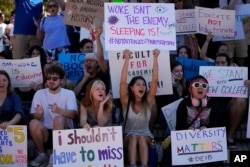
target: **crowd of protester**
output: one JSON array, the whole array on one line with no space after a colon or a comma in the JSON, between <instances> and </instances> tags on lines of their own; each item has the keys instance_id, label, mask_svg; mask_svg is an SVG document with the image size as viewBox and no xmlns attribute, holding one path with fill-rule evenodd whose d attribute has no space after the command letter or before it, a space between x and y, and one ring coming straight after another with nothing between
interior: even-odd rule
<instances>
[{"instance_id":1,"label":"crowd of protester","mask_svg":"<svg viewBox=\"0 0 250 167\"><path fill-rule=\"evenodd\" d=\"M36 158L30 162L30 166L39 166L45 164L52 166L52 155L48 155L46 150L52 148L52 131L73 128L84 128L88 130L94 127L112 126L114 123L113 116L115 108L120 108L124 127L124 148L128 154L128 162L131 167L136 167L138 153L141 167L146 167L149 160L149 146L154 138L150 124L151 118L156 109L156 116L153 124L158 123L167 130L167 138L169 134L168 127L164 117L161 113L161 108L179 99L184 98L177 109L176 130L195 129L200 129L223 126L227 126L227 140L229 148L236 148L236 141L235 137L237 129L245 118L248 106L246 98L211 98L206 96L208 89L208 81L202 76L198 76L188 81L184 75L183 64L175 60L176 56L191 59L197 59L212 62L217 66L232 66L249 67L249 54L250 50L245 41L234 41L212 42L213 34L209 33L205 35L199 34L177 35L177 52L171 52L171 63L170 70L172 75L173 95L156 96L158 77L158 57L161 52L157 49L153 50L153 69L151 87L147 88L145 79L141 76L136 76L126 85L129 59L131 51L123 50L124 62L122 69L120 84L120 97L118 101L112 100L110 92L112 86L110 81L111 77L109 72L108 61L104 59L104 50L100 37L103 31L103 27L96 27L95 34L97 55L89 54L84 59L84 75L76 85L66 78L65 72L58 59L58 53L94 53L94 42L89 39L80 39L80 34L76 35L71 32L72 27L64 24L63 19L65 4L65 0L49 0L44 5L42 0L15 0L15 8L11 15L9 24L5 24L5 18L4 13L0 12L0 25L3 29L4 49L0 54L0 59L17 59L39 57L41 64L44 82L39 85L32 81L28 87L11 88L11 78L6 71L0 69L0 128L5 129L10 125L28 125L29 137L34 143L38 152ZM214 8L219 7L223 9L234 10L237 4L250 3L250 0L243 1L239 0L219 0L209 4L202 0L165 0L164 3L175 3L175 9L190 9L196 6ZM206 118L200 118L200 127L193 127L197 117L190 117L190 111L186 111L188 107L192 109L193 114L210 110ZM165 161L171 158L170 147L165 149L161 166L171 166L171 161ZM157 3L157 0L141 0L140 3ZM244 82L246 87L250 88L250 80ZM197 45L190 46L190 40ZM220 162L212 165L223 166ZM75 41L80 41L76 47Z\"/></svg>"}]
</instances>

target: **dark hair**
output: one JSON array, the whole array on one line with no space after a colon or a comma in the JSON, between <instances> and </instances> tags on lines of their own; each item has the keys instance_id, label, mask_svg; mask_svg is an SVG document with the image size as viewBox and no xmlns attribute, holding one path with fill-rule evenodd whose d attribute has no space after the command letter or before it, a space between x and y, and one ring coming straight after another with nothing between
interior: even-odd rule
<instances>
[{"instance_id":1,"label":"dark hair","mask_svg":"<svg viewBox=\"0 0 250 167\"><path fill-rule=\"evenodd\" d=\"M85 38L81 40L79 44L79 48L83 48L86 43L90 43L93 44L93 41L89 39Z\"/></svg>"},{"instance_id":2,"label":"dark hair","mask_svg":"<svg viewBox=\"0 0 250 167\"><path fill-rule=\"evenodd\" d=\"M192 55L191 50L188 46L184 45L180 46L177 50L177 56L179 56L179 53L182 48L185 48L187 52L188 58L192 59Z\"/></svg>"},{"instance_id":3,"label":"dark hair","mask_svg":"<svg viewBox=\"0 0 250 167\"><path fill-rule=\"evenodd\" d=\"M8 96L11 91L11 82L9 74L4 70L0 70L0 75L4 75L8 80L9 83L7 87L7 94Z\"/></svg>"},{"instance_id":4,"label":"dark hair","mask_svg":"<svg viewBox=\"0 0 250 167\"><path fill-rule=\"evenodd\" d=\"M141 76L136 76L132 78L128 86L128 93L130 101L133 103L135 102L135 97L130 87L132 87L135 83L137 80L144 80L142 81L146 84L145 85L147 85L146 80ZM147 93L144 93L143 97L142 98L142 103L145 103L147 100ZM147 86L146 87L146 91L144 92L147 92Z\"/></svg>"},{"instance_id":5,"label":"dark hair","mask_svg":"<svg viewBox=\"0 0 250 167\"><path fill-rule=\"evenodd\" d=\"M0 56L6 59L12 59L12 52L8 50L3 50L5 51L0 52Z\"/></svg>"},{"instance_id":6,"label":"dark hair","mask_svg":"<svg viewBox=\"0 0 250 167\"><path fill-rule=\"evenodd\" d=\"M37 45L35 45L31 47L28 52L28 54L31 58L32 53L34 50L38 50L40 54L40 57L41 67L43 70L45 63L46 65L46 55L44 50L41 46Z\"/></svg>"},{"instance_id":7,"label":"dark hair","mask_svg":"<svg viewBox=\"0 0 250 167\"><path fill-rule=\"evenodd\" d=\"M220 43L217 48L216 50L216 54L218 54L218 52L220 48L220 47L225 46L229 48L229 46L225 43Z\"/></svg>"},{"instance_id":8,"label":"dark hair","mask_svg":"<svg viewBox=\"0 0 250 167\"><path fill-rule=\"evenodd\" d=\"M186 86L186 80L184 76L184 69L182 69L183 73L183 77L181 78L180 83L184 90L185 89L186 89L187 84ZM182 66L182 68L184 68L182 64L180 62L176 61L175 61L171 63L171 72L172 72L174 68L178 66Z\"/></svg>"},{"instance_id":9,"label":"dark hair","mask_svg":"<svg viewBox=\"0 0 250 167\"><path fill-rule=\"evenodd\" d=\"M62 79L65 77L65 72L62 66L61 66L57 64L52 63L50 64L49 64L48 68L46 70L46 76L49 74L55 74L59 75L59 78Z\"/></svg>"},{"instance_id":10,"label":"dark hair","mask_svg":"<svg viewBox=\"0 0 250 167\"><path fill-rule=\"evenodd\" d=\"M215 58L216 59L218 57L225 57L228 65L229 67L231 65L231 61L229 56L227 55L229 54L223 53L218 53Z\"/></svg>"}]
</instances>

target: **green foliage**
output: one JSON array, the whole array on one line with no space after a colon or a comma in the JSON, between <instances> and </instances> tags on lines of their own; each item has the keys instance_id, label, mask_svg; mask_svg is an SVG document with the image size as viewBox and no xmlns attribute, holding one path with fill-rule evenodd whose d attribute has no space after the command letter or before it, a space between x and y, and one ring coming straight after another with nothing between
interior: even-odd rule
<instances>
[{"instance_id":1,"label":"green foliage","mask_svg":"<svg viewBox=\"0 0 250 167\"><path fill-rule=\"evenodd\" d=\"M5 18L5 22L7 22L8 24L10 16L11 12L12 11L13 11L15 7L14 6L14 0L0 0L0 5L1 3L0 8L0 10L3 14L4 12Z\"/></svg>"}]
</instances>

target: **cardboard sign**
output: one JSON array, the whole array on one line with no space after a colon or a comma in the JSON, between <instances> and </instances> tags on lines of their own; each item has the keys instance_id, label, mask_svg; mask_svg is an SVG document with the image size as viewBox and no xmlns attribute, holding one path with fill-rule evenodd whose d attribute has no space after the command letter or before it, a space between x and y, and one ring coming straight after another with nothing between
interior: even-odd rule
<instances>
[{"instance_id":1,"label":"cardboard sign","mask_svg":"<svg viewBox=\"0 0 250 167\"><path fill-rule=\"evenodd\" d=\"M105 3L105 50L122 50L126 49L135 50L152 50L156 48L163 50L176 50L176 38L175 19L175 15L174 4L166 3L160 3L162 4L154 3Z\"/></svg>"},{"instance_id":2,"label":"cardboard sign","mask_svg":"<svg viewBox=\"0 0 250 167\"><path fill-rule=\"evenodd\" d=\"M188 80L189 80L198 75L199 73L199 67L202 66L214 66L214 62L211 62L202 60L192 59L180 57L176 57L176 61L180 62L183 66L184 73L184 77Z\"/></svg>"},{"instance_id":3,"label":"cardboard sign","mask_svg":"<svg viewBox=\"0 0 250 167\"><path fill-rule=\"evenodd\" d=\"M152 79L153 57L153 51L132 51L132 54L129 63L127 79L127 83L129 83L131 79L135 76L143 76L147 83L147 87L149 90ZM172 82L169 82L172 78L170 70L170 61L169 52L167 51L161 51L159 56L158 57L158 62L159 72L158 79L159 77L158 84L157 95L161 95L172 94ZM108 51L109 59L110 73L111 77L112 89L113 98L120 98L119 91L119 86L122 70L122 69L124 62L123 55L123 51Z\"/></svg>"},{"instance_id":4,"label":"cardboard sign","mask_svg":"<svg viewBox=\"0 0 250 167\"><path fill-rule=\"evenodd\" d=\"M176 112L180 103L183 99L184 98L180 98L180 99L173 102L161 108L162 111L167 122L168 126L171 131L174 130L175 130L176 126Z\"/></svg>"},{"instance_id":5,"label":"cardboard sign","mask_svg":"<svg viewBox=\"0 0 250 167\"><path fill-rule=\"evenodd\" d=\"M201 66L199 70L199 74L203 76L207 79L209 83L209 87L207 95L211 97L238 97L247 98L248 96L248 88L244 86L244 81L248 79L248 71L247 67L227 67L215 66L211 67L205 66Z\"/></svg>"},{"instance_id":6,"label":"cardboard sign","mask_svg":"<svg viewBox=\"0 0 250 167\"><path fill-rule=\"evenodd\" d=\"M235 10L231 10L215 9L206 8L198 7L196 5L195 9L196 25L196 29L197 33L205 34L212 33L215 35L220 36L227 36L232 37L234 36L235 26Z\"/></svg>"},{"instance_id":7,"label":"cardboard sign","mask_svg":"<svg viewBox=\"0 0 250 167\"><path fill-rule=\"evenodd\" d=\"M85 27L89 29L92 27L98 26L102 25L104 18L104 2L108 2L108 0L102 0L96 1L84 0L80 1L68 0L66 3L64 18L64 23L70 25L81 27Z\"/></svg>"},{"instance_id":8,"label":"cardboard sign","mask_svg":"<svg viewBox=\"0 0 250 167\"><path fill-rule=\"evenodd\" d=\"M194 130L171 131L171 135L172 157L172 165L184 165L199 164L211 162L222 161L227 160L228 156L227 154L228 152L227 148L226 135L226 131L225 127L221 127L217 128L208 128L201 130L198 129L194 131Z\"/></svg>"},{"instance_id":9,"label":"cardboard sign","mask_svg":"<svg viewBox=\"0 0 250 167\"><path fill-rule=\"evenodd\" d=\"M27 126L22 126L15 125L11 126L8 126L6 130L0 129L0 165L2 165L6 167L27 167L28 156L27 153Z\"/></svg>"},{"instance_id":10,"label":"cardboard sign","mask_svg":"<svg viewBox=\"0 0 250 167\"><path fill-rule=\"evenodd\" d=\"M32 82L36 82L34 83L39 84L43 83L43 76L41 67L40 58L38 57L33 57L35 58L19 59L1 59L0 62L0 68L1 70L5 70L9 75L11 80L11 86L14 87L29 87L31 83Z\"/></svg>"},{"instance_id":11,"label":"cardboard sign","mask_svg":"<svg viewBox=\"0 0 250 167\"><path fill-rule=\"evenodd\" d=\"M176 10L176 31L177 35L186 34L192 34L196 33L196 25L195 14L195 10L193 9L185 9L183 10Z\"/></svg>"},{"instance_id":12,"label":"cardboard sign","mask_svg":"<svg viewBox=\"0 0 250 167\"><path fill-rule=\"evenodd\" d=\"M58 130L53 130L53 166L56 167L82 166L91 167L123 167L124 165L123 147L122 126L113 126L111 127L101 127L91 128L89 132L85 129Z\"/></svg>"}]
</instances>

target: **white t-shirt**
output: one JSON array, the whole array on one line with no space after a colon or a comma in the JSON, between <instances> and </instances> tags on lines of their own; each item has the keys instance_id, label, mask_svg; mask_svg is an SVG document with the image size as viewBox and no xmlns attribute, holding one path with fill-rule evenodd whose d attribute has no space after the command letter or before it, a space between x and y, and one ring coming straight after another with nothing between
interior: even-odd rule
<instances>
[{"instance_id":1,"label":"white t-shirt","mask_svg":"<svg viewBox=\"0 0 250 167\"><path fill-rule=\"evenodd\" d=\"M68 110L73 110L77 112L77 103L75 95L73 91L67 89L61 88L60 92L56 94L52 94L50 93L48 88L44 88L46 89L38 90L33 97L31 109L31 113L36 113L35 108L38 104L39 105L43 108L43 116L40 121L41 121L44 126L48 129L53 129L53 121L56 116L59 116L59 114L53 113L51 110L51 108L52 104L56 103L60 108ZM67 118L67 126L70 128L74 128L73 123L73 122L71 119Z\"/></svg>"}]
</instances>

